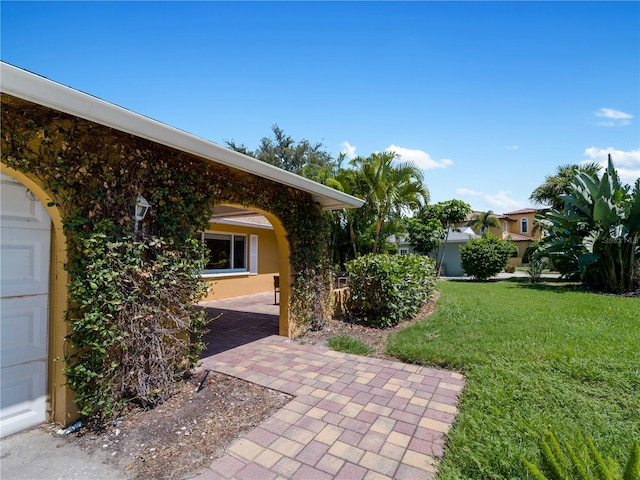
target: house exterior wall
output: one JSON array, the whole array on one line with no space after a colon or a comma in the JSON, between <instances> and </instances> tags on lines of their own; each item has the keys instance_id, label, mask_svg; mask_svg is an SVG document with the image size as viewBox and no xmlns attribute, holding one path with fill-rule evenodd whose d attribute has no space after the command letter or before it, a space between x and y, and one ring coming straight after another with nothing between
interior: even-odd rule
<instances>
[{"instance_id":1,"label":"house exterior wall","mask_svg":"<svg viewBox=\"0 0 640 480\"><path fill-rule=\"evenodd\" d=\"M525 250L532 244L532 241L517 241L512 243L517 247L518 253L517 257L510 258L508 264L517 267L521 266L523 263L523 258Z\"/></svg>"},{"instance_id":2,"label":"house exterior wall","mask_svg":"<svg viewBox=\"0 0 640 480\"><path fill-rule=\"evenodd\" d=\"M443 272L443 276L450 277L460 277L465 275L461 263L460 249L461 243L452 243L450 242L446 244L445 256L442 262ZM443 245L441 245L437 250L437 258L441 258Z\"/></svg>"},{"instance_id":3,"label":"house exterior wall","mask_svg":"<svg viewBox=\"0 0 640 480\"><path fill-rule=\"evenodd\" d=\"M540 240L542 236L542 230L536 227L534 220L539 211L523 212L524 213L511 212L500 215L496 215L500 223L500 227L489 227L489 233L499 238L506 240L512 239L518 251L518 256L510 259L508 264L515 267L521 266L525 250L529 246L536 240ZM522 219L527 218L527 230L524 234L522 231ZM461 222L455 225L459 228L464 226L466 222ZM475 234L480 234L479 229L474 227ZM523 239L522 236L528 237L532 240Z\"/></svg>"},{"instance_id":4,"label":"house exterior wall","mask_svg":"<svg viewBox=\"0 0 640 480\"><path fill-rule=\"evenodd\" d=\"M516 220L514 221L507 221L508 227L508 233L524 235L531 237L534 239L541 239L541 229L536 228L534 234L534 219L538 212L530 212L532 213L520 214L510 214L510 216ZM527 218L528 225L528 229L526 233L521 232L521 223L523 218Z\"/></svg>"},{"instance_id":5,"label":"house exterior wall","mask_svg":"<svg viewBox=\"0 0 640 480\"><path fill-rule=\"evenodd\" d=\"M215 223L210 223L207 232L221 232L247 235L248 241L252 235L258 235L258 274L245 273L214 275L203 275L209 284L209 292L205 300L209 301L230 298L238 296L274 290L274 282L273 275L279 275L279 264L278 243L274 230L270 229ZM248 253L246 258L250 261L250 257ZM246 248L250 248L249 243Z\"/></svg>"}]
</instances>

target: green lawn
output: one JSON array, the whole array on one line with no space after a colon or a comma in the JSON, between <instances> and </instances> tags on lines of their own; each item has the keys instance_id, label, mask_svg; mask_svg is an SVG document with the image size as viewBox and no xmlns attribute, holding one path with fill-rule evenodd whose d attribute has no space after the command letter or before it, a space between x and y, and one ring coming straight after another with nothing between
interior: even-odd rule
<instances>
[{"instance_id":1,"label":"green lawn","mask_svg":"<svg viewBox=\"0 0 640 480\"><path fill-rule=\"evenodd\" d=\"M627 459L634 438L640 439L640 298L624 298L586 292L572 284L529 285L524 278L509 281L481 283L461 281L438 282L437 288L441 293L437 311L431 316L389 337L388 351L403 361L456 369L466 374L467 383L459 404L460 412L449 435L445 456L440 468L440 479L528 479L521 458L538 461L537 441L546 427L559 433L579 427L583 433L591 435L603 454L610 456L621 465Z\"/></svg>"}]
</instances>

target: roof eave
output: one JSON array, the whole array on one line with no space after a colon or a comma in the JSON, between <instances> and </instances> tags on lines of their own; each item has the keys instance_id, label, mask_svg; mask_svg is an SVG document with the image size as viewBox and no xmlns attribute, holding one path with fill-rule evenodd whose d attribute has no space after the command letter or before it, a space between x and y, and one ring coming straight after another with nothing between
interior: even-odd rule
<instances>
[{"instance_id":1,"label":"roof eave","mask_svg":"<svg viewBox=\"0 0 640 480\"><path fill-rule=\"evenodd\" d=\"M335 210L349 208L357 208L363 205L365 201L232 150L121 107L6 63L0 61L1 71L1 89L4 93L137 136L239 170L307 192L326 210Z\"/></svg>"}]
</instances>

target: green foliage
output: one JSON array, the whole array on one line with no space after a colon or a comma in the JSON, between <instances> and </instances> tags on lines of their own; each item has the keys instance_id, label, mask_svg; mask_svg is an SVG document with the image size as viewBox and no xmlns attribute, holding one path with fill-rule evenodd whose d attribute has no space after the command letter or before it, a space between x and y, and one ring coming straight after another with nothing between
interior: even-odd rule
<instances>
[{"instance_id":1,"label":"green foliage","mask_svg":"<svg viewBox=\"0 0 640 480\"><path fill-rule=\"evenodd\" d=\"M408 240L417 253L428 254L437 249L445 238L446 232L441 223L437 219L429 218L424 218L419 214L415 217L407 218L405 224L408 235Z\"/></svg>"},{"instance_id":2,"label":"green foliage","mask_svg":"<svg viewBox=\"0 0 640 480\"><path fill-rule=\"evenodd\" d=\"M425 254L429 254L440 246L443 240L446 242L449 230L454 224L462 222L471 211L471 206L462 201L453 199L452 200L441 202L431 205L427 205L420 209L414 217L407 219L406 226L409 241L416 251Z\"/></svg>"},{"instance_id":3,"label":"green foliage","mask_svg":"<svg viewBox=\"0 0 640 480\"><path fill-rule=\"evenodd\" d=\"M597 163L588 163L584 165L567 164L557 167L555 174L546 176L544 183L537 187L530 196L530 200L535 204L551 206L554 210L562 210L564 203L564 195L568 194L570 190L570 185L577 174L584 173L593 177L597 177L601 168Z\"/></svg>"},{"instance_id":4,"label":"green foliage","mask_svg":"<svg viewBox=\"0 0 640 480\"><path fill-rule=\"evenodd\" d=\"M413 210L418 208L429 201L429 193L423 182L423 173L413 162L393 163L397 156L394 152L373 153L368 157L356 157L350 162L366 185L366 202L373 209L374 229L372 253L378 253L381 242L384 238L385 224L399 220L404 210Z\"/></svg>"},{"instance_id":5,"label":"green foliage","mask_svg":"<svg viewBox=\"0 0 640 480\"><path fill-rule=\"evenodd\" d=\"M542 284L530 284L525 277L506 281L490 282L442 281L437 284L440 294L436 311L425 319L388 336L387 352L404 362L460 370L466 379L454 425L448 434L446 451L439 469L439 480L525 479L529 477L521 459L537 459L539 454L538 442L544 429L559 432L579 426L591 435L603 454L624 465L632 439L640 439L640 360L637 298L593 294L572 283L549 282Z\"/></svg>"},{"instance_id":6,"label":"green foliage","mask_svg":"<svg viewBox=\"0 0 640 480\"><path fill-rule=\"evenodd\" d=\"M439 202L433 205L430 205L426 210L426 218L433 218L438 220L444 228L451 228L454 224L462 222L466 219L467 215L472 212L470 205L460 200L453 199L447 201Z\"/></svg>"},{"instance_id":7,"label":"green foliage","mask_svg":"<svg viewBox=\"0 0 640 480\"><path fill-rule=\"evenodd\" d=\"M640 480L640 445L637 440L634 441L624 470L611 458L604 458L589 436L584 437L578 430L573 437L569 437L559 442L553 432L545 431L544 436L540 441L540 451L541 461L540 468L526 459L524 463L528 470L536 479L545 480L589 480L593 479L606 480Z\"/></svg>"},{"instance_id":8,"label":"green foliage","mask_svg":"<svg viewBox=\"0 0 640 480\"><path fill-rule=\"evenodd\" d=\"M460 248L461 264L465 273L479 280L486 280L496 275L506 267L508 261L514 254L517 250L513 243L488 234L482 237L470 240Z\"/></svg>"},{"instance_id":9,"label":"green foliage","mask_svg":"<svg viewBox=\"0 0 640 480\"><path fill-rule=\"evenodd\" d=\"M348 307L351 313L366 324L377 327L385 327L394 325L415 315L432 295L435 282L435 271L433 259L418 255L402 255L370 254L351 261L346 264L350 279L349 284L350 292Z\"/></svg>"},{"instance_id":10,"label":"green foliage","mask_svg":"<svg viewBox=\"0 0 640 480\"><path fill-rule=\"evenodd\" d=\"M542 274L544 270L547 266L547 260L544 258L536 258L531 261L525 268L526 273L529 275L529 279L530 283L537 283L541 280Z\"/></svg>"},{"instance_id":11,"label":"green foliage","mask_svg":"<svg viewBox=\"0 0 640 480\"><path fill-rule=\"evenodd\" d=\"M163 402L173 393L174 385L196 365L203 347L201 339L206 325L205 313L193 306L206 294L207 283L201 279L201 246L198 240L187 240L180 248L162 239L149 236L124 234L113 240L103 233L93 233L77 241L81 256L74 268L82 269L84 276L75 271L69 286L69 296L75 300L70 311L72 330L68 337L76 349L66 357L67 365L65 372L69 384L76 393L76 402L82 416L98 413L103 417L114 415L127 401L134 401L148 408Z\"/></svg>"},{"instance_id":12,"label":"green foliage","mask_svg":"<svg viewBox=\"0 0 640 480\"><path fill-rule=\"evenodd\" d=\"M283 169L303 176L321 182L328 177L335 164L331 154L325 151L322 143L311 144L306 138L297 142L277 125L272 126L273 137L263 137L255 152L250 151L243 144L237 145L234 140L226 141L228 147L239 152Z\"/></svg>"},{"instance_id":13,"label":"green foliage","mask_svg":"<svg viewBox=\"0 0 640 480\"><path fill-rule=\"evenodd\" d=\"M488 232L491 227L500 228L500 222L491 209L486 212L480 212L475 214L472 219L465 224L466 226L470 226L474 229L478 229L481 234Z\"/></svg>"},{"instance_id":14,"label":"green foliage","mask_svg":"<svg viewBox=\"0 0 640 480\"><path fill-rule=\"evenodd\" d=\"M565 204L562 210L552 210L546 213L540 221L548 233L539 254L553 258L560 257L563 261L562 267L566 270L566 275L579 274L582 280L608 292L621 293L632 291L638 286L634 284L634 266L636 257L640 254L640 179L636 180L634 189L622 184L609 156L608 165L601 178L585 173L578 173L568 187L569 193L564 196Z\"/></svg>"},{"instance_id":15,"label":"green foliage","mask_svg":"<svg viewBox=\"0 0 640 480\"><path fill-rule=\"evenodd\" d=\"M153 367L167 373L163 381L172 381L191 365L201 350L199 317L193 312L182 311L200 295L200 284L185 277L195 262L192 240L207 226L216 205L224 203L254 207L271 213L278 218L287 232L294 283L291 294L289 319L294 331L319 323L331 315L329 296L331 281L327 257L329 225L323 211L307 193L218 165L159 144L2 94L2 163L25 173L42 185L61 214L68 254L67 268L71 281L67 319L71 329L67 353L67 373L81 413L106 416L128 397L149 405L161 400L170 389L158 387L153 375L145 375L146 361L151 361L143 349L129 350L140 353L139 363L125 367L141 375L123 376L114 364L111 342L153 330L158 342L147 345L170 353L165 365ZM153 205L141 226L143 237L133 235L132 204L138 193L143 195ZM127 331L120 322L125 314L143 315L143 319L150 315L151 326L134 317ZM108 279L117 279L127 275L130 294L126 294L125 285L109 284ZM192 336L193 342L187 350L172 335L178 338ZM138 254L141 263L135 268L130 262ZM161 298L164 315L157 310ZM172 320L181 332L171 330ZM113 386L115 381L123 382L117 389ZM181 364L174 356L183 355ZM149 382L149 388L136 382Z\"/></svg>"},{"instance_id":16,"label":"green foliage","mask_svg":"<svg viewBox=\"0 0 640 480\"><path fill-rule=\"evenodd\" d=\"M531 262L534 257L535 254L539 248L541 243L540 240L535 240L528 246L526 248L523 254L522 261L523 264L527 264Z\"/></svg>"},{"instance_id":17,"label":"green foliage","mask_svg":"<svg viewBox=\"0 0 640 480\"><path fill-rule=\"evenodd\" d=\"M329 338L327 341L329 347L336 351L359 355L367 355L372 352L372 348L368 345L360 340L347 335L338 335Z\"/></svg>"}]
</instances>

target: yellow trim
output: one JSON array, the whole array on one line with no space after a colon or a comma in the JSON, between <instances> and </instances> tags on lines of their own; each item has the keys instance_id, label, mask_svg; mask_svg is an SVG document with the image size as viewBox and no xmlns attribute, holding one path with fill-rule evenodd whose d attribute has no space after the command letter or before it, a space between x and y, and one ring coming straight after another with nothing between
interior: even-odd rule
<instances>
[{"instance_id":1,"label":"yellow trim","mask_svg":"<svg viewBox=\"0 0 640 480\"><path fill-rule=\"evenodd\" d=\"M63 231L62 217L57 207L47 205L53 200L38 180L1 163L0 170L4 173L16 179L33 193L47 210L52 222L51 239L48 342L49 342L48 365L47 399L48 417L53 421L65 425L79 417L73 399L73 392L66 385L66 378L64 374L64 360L65 336L71 331L65 319L68 306L68 274L64 267L67 262L67 251L66 238Z\"/></svg>"}]
</instances>

